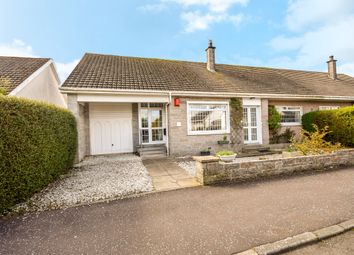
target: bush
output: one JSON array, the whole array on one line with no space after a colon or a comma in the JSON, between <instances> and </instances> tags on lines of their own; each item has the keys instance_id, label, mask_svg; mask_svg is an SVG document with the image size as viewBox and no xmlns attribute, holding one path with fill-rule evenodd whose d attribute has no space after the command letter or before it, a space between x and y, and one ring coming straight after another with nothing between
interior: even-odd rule
<instances>
[{"instance_id":1,"label":"bush","mask_svg":"<svg viewBox=\"0 0 354 255\"><path fill-rule=\"evenodd\" d=\"M313 124L317 125L321 129L327 126L330 132L325 137L326 140L334 143L338 142L345 146L354 147L354 105L349 107L345 107L335 110L330 110L311 112L303 115L302 120L303 128L309 132L313 132L313 128L310 126Z\"/></svg>"},{"instance_id":2,"label":"bush","mask_svg":"<svg viewBox=\"0 0 354 255\"><path fill-rule=\"evenodd\" d=\"M235 155L235 152L231 151L220 151L216 153L216 156L230 156Z\"/></svg>"},{"instance_id":3,"label":"bush","mask_svg":"<svg viewBox=\"0 0 354 255\"><path fill-rule=\"evenodd\" d=\"M75 118L68 110L59 108L55 106L30 100L4 96L0 96L0 213L4 212L17 203L24 201L34 193L39 191L46 186L60 175L64 173L72 166L76 151L77 139L77 134Z\"/></svg>"},{"instance_id":4,"label":"bush","mask_svg":"<svg viewBox=\"0 0 354 255\"><path fill-rule=\"evenodd\" d=\"M338 143L334 144L330 142L325 141L324 137L330 133L332 132L328 130L328 126L324 127L323 129L319 129L317 125L313 125L314 132L310 132L303 130L301 132L301 139L299 142L294 139L293 140L291 147L293 149L300 151L305 155L314 155L318 154L331 153L336 151L340 149L342 144Z\"/></svg>"},{"instance_id":5,"label":"bush","mask_svg":"<svg viewBox=\"0 0 354 255\"><path fill-rule=\"evenodd\" d=\"M281 115L277 110L274 105L269 105L268 110L268 121L269 129L272 134L276 135L278 131L281 126Z\"/></svg>"}]
</instances>

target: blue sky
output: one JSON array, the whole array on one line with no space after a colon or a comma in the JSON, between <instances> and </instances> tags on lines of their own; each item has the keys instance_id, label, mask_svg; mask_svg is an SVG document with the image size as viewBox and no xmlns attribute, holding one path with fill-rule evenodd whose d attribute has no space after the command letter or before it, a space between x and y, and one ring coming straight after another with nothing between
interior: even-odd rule
<instances>
[{"instance_id":1,"label":"blue sky","mask_svg":"<svg viewBox=\"0 0 354 255\"><path fill-rule=\"evenodd\" d=\"M8 55L50 57L55 60L61 77L65 78L85 52L198 61L205 61L205 50L208 39L212 39L217 48L216 54L217 62L242 65L265 66L325 71L327 57L333 54L338 60L339 71L354 75L354 0L348 0L266 0L135 0L123 1L43 0L0 0L1 11L0 20L0 55Z\"/></svg>"}]
</instances>

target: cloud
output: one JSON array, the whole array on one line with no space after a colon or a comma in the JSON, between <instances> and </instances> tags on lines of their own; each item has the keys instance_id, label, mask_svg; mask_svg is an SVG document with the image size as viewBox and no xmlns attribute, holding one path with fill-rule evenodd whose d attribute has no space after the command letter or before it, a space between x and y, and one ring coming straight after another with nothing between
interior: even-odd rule
<instances>
[{"instance_id":1,"label":"cloud","mask_svg":"<svg viewBox=\"0 0 354 255\"><path fill-rule=\"evenodd\" d=\"M15 39L10 43L6 43L0 44L0 56L11 56L30 57L36 57L31 46L26 44L26 43L21 40L17 39Z\"/></svg>"},{"instance_id":2,"label":"cloud","mask_svg":"<svg viewBox=\"0 0 354 255\"><path fill-rule=\"evenodd\" d=\"M164 0L164 2L174 2L188 8L188 7L197 6L206 6L210 12L219 13L224 13L228 11L233 5L238 4L243 6L247 5L249 1L247 0Z\"/></svg>"},{"instance_id":3,"label":"cloud","mask_svg":"<svg viewBox=\"0 0 354 255\"><path fill-rule=\"evenodd\" d=\"M229 15L224 13L220 14L211 14L213 13L202 14L198 11L194 11L196 12L186 12L181 14L181 18L186 22L185 32L189 33L194 32L198 30L206 30L212 24L223 22L230 22L236 25L238 25L242 22L243 18L243 14L233 15Z\"/></svg>"},{"instance_id":4,"label":"cloud","mask_svg":"<svg viewBox=\"0 0 354 255\"><path fill-rule=\"evenodd\" d=\"M307 28L313 26L326 24L330 24L334 22L344 16L351 14L354 9L353 0L291 0L289 3L287 11L286 22L288 28L293 31L300 31Z\"/></svg>"},{"instance_id":5,"label":"cloud","mask_svg":"<svg viewBox=\"0 0 354 255\"><path fill-rule=\"evenodd\" d=\"M19 39L15 39L10 43L0 43L0 56L7 56L28 57L39 57L33 50L31 46L28 44ZM63 81L64 81L80 60L74 60L72 61L67 63L63 63L57 62L56 65L58 74L62 82Z\"/></svg>"},{"instance_id":6,"label":"cloud","mask_svg":"<svg viewBox=\"0 0 354 255\"><path fill-rule=\"evenodd\" d=\"M58 74L62 82L65 81L65 80L73 70L79 62L81 60L77 59L71 62L65 63L56 63L56 66Z\"/></svg>"},{"instance_id":7,"label":"cloud","mask_svg":"<svg viewBox=\"0 0 354 255\"><path fill-rule=\"evenodd\" d=\"M240 25L243 20L244 22L244 15L240 13L238 14L230 14L229 11L234 5L246 6L250 0L158 0L160 1L154 4L142 5L139 9L146 12L158 13L167 9L170 5L174 4L179 6L183 9L180 15L181 20L185 23L184 32L191 33L200 30L204 30L208 29L211 25L219 23L226 22L233 24L236 26Z\"/></svg>"},{"instance_id":8,"label":"cloud","mask_svg":"<svg viewBox=\"0 0 354 255\"><path fill-rule=\"evenodd\" d=\"M294 0L289 2L287 14L285 18L287 25L287 35L279 35L271 40L270 45L276 54L283 54L270 61L272 65L290 68L303 69L317 69L326 70L326 61L329 55L334 55L338 60L338 71L353 74L354 56L354 4L348 5L352 0L325 1L323 0Z\"/></svg>"}]
</instances>

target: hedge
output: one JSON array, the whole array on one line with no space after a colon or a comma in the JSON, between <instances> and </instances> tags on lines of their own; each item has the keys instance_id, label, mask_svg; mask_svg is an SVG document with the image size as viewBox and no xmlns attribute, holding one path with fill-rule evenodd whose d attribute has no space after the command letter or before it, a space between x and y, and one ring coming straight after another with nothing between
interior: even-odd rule
<instances>
[{"instance_id":1,"label":"hedge","mask_svg":"<svg viewBox=\"0 0 354 255\"><path fill-rule=\"evenodd\" d=\"M51 105L30 100L4 96L0 96L0 213L4 213L17 203L24 201L32 195L45 187L59 176L67 171L72 165L75 157L77 144L77 135L76 122L74 117L68 110Z\"/></svg>"},{"instance_id":2,"label":"hedge","mask_svg":"<svg viewBox=\"0 0 354 255\"><path fill-rule=\"evenodd\" d=\"M336 142L340 142L343 146L354 147L354 106L349 107L345 107L335 110L329 110L310 112L303 115L302 120L302 124L304 129L311 132L314 130L312 124L316 124L321 130L326 126L328 126L331 133L326 136L326 140L336 143Z\"/></svg>"}]
</instances>

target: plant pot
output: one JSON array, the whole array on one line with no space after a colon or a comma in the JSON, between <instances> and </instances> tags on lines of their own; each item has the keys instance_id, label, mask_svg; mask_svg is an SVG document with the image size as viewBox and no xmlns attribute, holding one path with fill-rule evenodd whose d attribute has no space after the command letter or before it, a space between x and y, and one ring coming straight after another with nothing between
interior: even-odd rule
<instances>
[{"instance_id":1,"label":"plant pot","mask_svg":"<svg viewBox=\"0 0 354 255\"><path fill-rule=\"evenodd\" d=\"M220 145L228 144L231 142L227 140L221 140L216 142Z\"/></svg>"},{"instance_id":2,"label":"plant pot","mask_svg":"<svg viewBox=\"0 0 354 255\"><path fill-rule=\"evenodd\" d=\"M210 156L210 151L201 151L200 154L202 156Z\"/></svg>"},{"instance_id":3,"label":"plant pot","mask_svg":"<svg viewBox=\"0 0 354 255\"><path fill-rule=\"evenodd\" d=\"M235 153L234 155L220 156L219 157L221 161L226 162L231 162L235 159L236 155Z\"/></svg>"}]
</instances>

